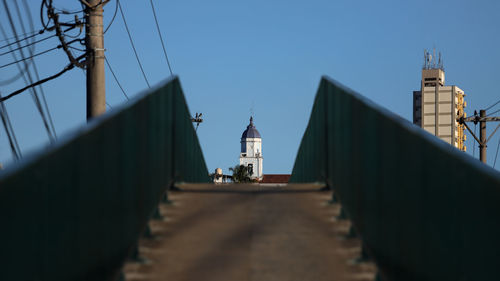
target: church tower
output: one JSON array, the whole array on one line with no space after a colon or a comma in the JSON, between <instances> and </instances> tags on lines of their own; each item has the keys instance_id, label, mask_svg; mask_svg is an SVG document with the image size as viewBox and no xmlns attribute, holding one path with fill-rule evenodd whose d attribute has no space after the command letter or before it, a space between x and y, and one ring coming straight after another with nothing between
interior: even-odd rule
<instances>
[{"instance_id":1,"label":"church tower","mask_svg":"<svg viewBox=\"0 0 500 281\"><path fill-rule=\"evenodd\" d=\"M261 180L263 176L263 170L262 166L263 162L262 151L262 141L261 137L259 133L256 129L253 123L253 117L250 118L250 123L242 135L241 142L240 165L243 165L249 169L251 178Z\"/></svg>"}]
</instances>

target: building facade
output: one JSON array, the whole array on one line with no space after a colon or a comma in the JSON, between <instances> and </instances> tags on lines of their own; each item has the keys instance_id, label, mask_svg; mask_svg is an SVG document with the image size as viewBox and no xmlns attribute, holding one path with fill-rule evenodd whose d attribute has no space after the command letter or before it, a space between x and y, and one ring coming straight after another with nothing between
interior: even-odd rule
<instances>
[{"instance_id":1,"label":"building facade","mask_svg":"<svg viewBox=\"0 0 500 281\"><path fill-rule=\"evenodd\" d=\"M263 171L262 140L260 134L255 127L253 123L253 117L250 118L250 123L242 134L241 141L240 165L247 167L250 173L250 178L260 180L262 179Z\"/></svg>"},{"instance_id":2,"label":"building facade","mask_svg":"<svg viewBox=\"0 0 500 281\"><path fill-rule=\"evenodd\" d=\"M422 72L421 86L420 91L413 91L413 123L421 127L428 132L438 137L448 143L463 151L466 151L465 140L465 125L460 124L457 120L461 117L466 117L464 110L466 106L464 91L456 86L445 86L445 74L439 54L439 60L436 64L436 58L433 58L431 54L425 51L425 60Z\"/></svg>"}]
</instances>

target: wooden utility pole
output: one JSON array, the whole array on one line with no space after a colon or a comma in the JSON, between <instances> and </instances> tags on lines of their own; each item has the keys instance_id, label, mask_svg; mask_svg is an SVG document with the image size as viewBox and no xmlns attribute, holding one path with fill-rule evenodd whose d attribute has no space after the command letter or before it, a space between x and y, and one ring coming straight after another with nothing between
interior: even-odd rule
<instances>
[{"instance_id":1,"label":"wooden utility pole","mask_svg":"<svg viewBox=\"0 0 500 281\"><path fill-rule=\"evenodd\" d=\"M487 117L486 110L480 110L479 117L476 111L474 115L466 118L462 117L457 120L460 124L464 124L467 129L477 142L478 142L480 151L480 161L486 164L487 152L487 143L495 133L500 127L500 124L498 124L495 130L491 133L489 137L487 137L486 126L486 122L500 122L500 117ZM466 122L474 122L474 124L480 123L480 132L479 139L469 127Z\"/></svg>"},{"instance_id":2,"label":"wooden utility pole","mask_svg":"<svg viewBox=\"0 0 500 281\"><path fill-rule=\"evenodd\" d=\"M480 156L480 161L484 163L486 163L487 154L486 153L487 144L486 137L486 122L484 119L486 116L486 110L480 110L480 117L479 121L480 127L480 140L479 144Z\"/></svg>"},{"instance_id":3,"label":"wooden utility pole","mask_svg":"<svg viewBox=\"0 0 500 281\"><path fill-rule=\"evenodd\" d=\"M89 120L104 113L106 109L105 88L105 73L104 66L105 60L103 30L103 6L106 1L98 0L89 0L87 1L81 1L86 4L85 12L86 34L87 68L87 80L86 84L87 90L87 120Z\"/></svg>"}]
</instances>

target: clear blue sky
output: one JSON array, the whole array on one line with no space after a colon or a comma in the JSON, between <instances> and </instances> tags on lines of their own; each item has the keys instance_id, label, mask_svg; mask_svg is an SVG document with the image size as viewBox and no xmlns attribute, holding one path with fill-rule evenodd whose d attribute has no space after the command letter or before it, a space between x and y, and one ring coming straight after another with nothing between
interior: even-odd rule
<instances>
[{"instance_id":1,"label":"clear blue sky","mask_svg":"<svg viewBox=\"0 0 500 281\"><path fill-rule=\"evenodd\" d=\"M255 116L255 124L263 139L264 173L290 173L300 141L308 120L315 93L322 75L328 75L410 121L412 114L412 91L419 89L423 50L435 47L443 53L447 85L458 85L466 92L469 116L475 109L484 108L499 99L500 63L500 0L394 1L260 1L163 1L155 0L160 24L175 75L179 75L191 112L202 112L205 121L197 131L210 172L219 167L225 169L238 163L241 134L247 124L252 108ZM56 80L46 83L44 87L58 135L64 135L85 124L85 77L81 70L75 69ZM149 1L121 0L122 5L148 78L153 85L169 76L155 27ZM119 13L105 37L106 54L127 93L132 96L146 88L127 37L122 19ZM24 155L48 145L48 139L30 96L24 94L8 101L6 105ZM61 70L68 63L64 53L59 50L36 58L42 78ZM111 106L126 102L111 75L107 72L107 100ZM3 129L0 133L0 162L7 164L13 159ZM39 13L40 0L27 0L31 6L36 29L40 28ZM54 0L57 7L75 10L79 8L78 1ZM492 165L500 132L489 143L488 162ZM115 0L105 7L105 24L109 22L114 12ZM0 88L3 95L23 86L18 82ZM57 45L56 39L37 45L37 52ZM4 28L11 29L2 6L0 10L0 22ZM13 67L0 69L0 78L8 77L17 69ZM0 65L12 61L10 56L0 56ZM472 137L468 136L468 153L472 153ZM489 132L495 124L489 123Z\"/></svg>"}]
</instances>

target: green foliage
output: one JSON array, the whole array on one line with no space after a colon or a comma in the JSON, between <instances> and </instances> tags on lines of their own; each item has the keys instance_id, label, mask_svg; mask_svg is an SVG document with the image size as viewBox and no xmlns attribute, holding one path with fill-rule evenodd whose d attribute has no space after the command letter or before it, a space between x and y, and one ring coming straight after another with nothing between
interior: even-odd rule
<instances>
[{"instance_id":1,"label":"green foliage","mask_svg":"<svg viewBox=\"0 0 500 281\"><path fill-rule=\"evenodd\" d=\"M234 167L228 169L233 172L233 181L239 183L247 182L251 182L250 174L248 168L243 165L237 165Z\"/></svg>"}]
</instances>

